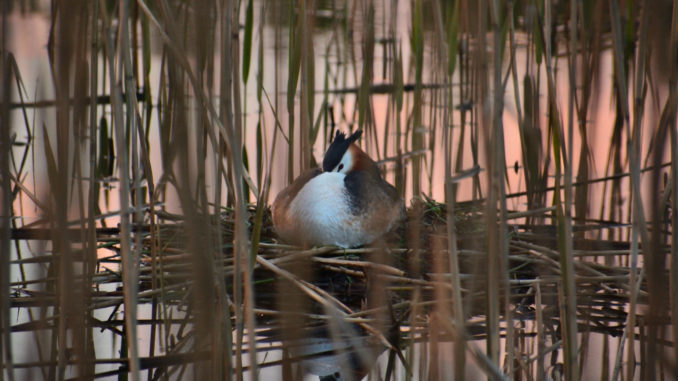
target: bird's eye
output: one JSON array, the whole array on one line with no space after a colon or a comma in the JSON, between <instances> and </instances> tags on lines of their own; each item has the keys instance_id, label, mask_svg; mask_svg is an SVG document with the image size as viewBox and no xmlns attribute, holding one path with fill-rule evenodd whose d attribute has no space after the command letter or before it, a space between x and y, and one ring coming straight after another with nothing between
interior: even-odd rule
<instances>
[{"instance_id":1,"label":"bird's eye","mask_svg":"<svg viewBox=\"0 0 678 381\"><path fill-rule=\"evenodd\" d=\"M338 167L337 172L341 171L344 167L344 164L340 164Z\"/></svg>"}]
</instances>

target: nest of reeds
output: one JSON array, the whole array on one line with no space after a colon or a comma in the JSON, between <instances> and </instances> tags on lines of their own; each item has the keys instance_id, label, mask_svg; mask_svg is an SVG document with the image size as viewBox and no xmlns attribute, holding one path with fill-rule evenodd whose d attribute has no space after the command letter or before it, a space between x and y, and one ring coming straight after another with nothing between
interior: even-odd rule
<instances>
[{"instance_id":1,"label":"nest of reeds","mask_svg":"<svg viewBox=\"0 0 678 381\"><path fill-rule=\"evenodd\" d=\"M269 210L258 215L255 205L248 208L250 228L256 227L260 217L260 239L250 260L253 290L253 311L257 326L256 351L282 341L282 348L306 347L307 338L343 336L344 353L353 354L365 347L374 355L387 348L401 356L399 349L420 342L453 340L461 334L468 340L487 338L490 334L487 319L491 293L498 295L499 335L506 338L510 332L517 341L539 335L552 344L548 351L555 360L563 342L563 269L556 228L547 224L507 223L505 242L509 256L491 256L486 229L488 224L483 203L459 203L449 214L446 205L428 199L416 199L408 209L407 218L398 228L368 247L345 249L330 247L298 248L279 242L273 229ZM194 302L201 296L208 306L212 278L201 275L211 272L223 278L233 324L242 295L236 296L238 267L234 257L235 213L225 209L220 216L179 216L155 211L156 224L133 227L135 234L141 237L138 304L162 304L176 309L177 315L167 314L163 320L149 319L149 324L164 322L181 328L169 331L167 354L186 355L186 344L194 334L186 327L196 320ZM605 225L576 227L572 254L576 288L576 316L579 332L621 336L626 328L632 269L619 263L629 263L629 243L591 239L576 230L605 229ZM109 321L95 321L94 325L121 335L122 324L115 313L123 303L119 250L120 234L115 228L99 229L99 247L113 249L114 255L97 259L99 270L93 278L92 310L115 307ZM12 303L16 306L31 306L48 296L33 292L27 285L13 288ZM491 259L504 258L500 278L494 279L488 270ZM440 321L463 313L463 326L452 329ZM638 303L642 304L647 296L645 282L639 282ZM311 356L299 349L289 357L304 360ZM337 341L322 353L337 353ZM221 250L209 250L208 242L220 244ZM636 314L637 324L643 324L643 314ZM12 329L33 329L28 325L18 325ZM207 226L213 229L198 229L194 226ZM104 285L118 285L113 291ZM526 347L523 353L534 353ZM454 245L448 240L455 236Z\"/></svg>"},{"instance_id":2,"label":"nest of reeds","mask_svg":"<svg viewBox=\"0 0 678 381\"><path fill-rule=\"evenodd\" d=\"M326 305L336 306L350 321L362 318L380 319L380 332L391 332L387 340L401 342L413 331L399 331L398 326L412 323L413 313L417 314L417 324L426 326L428 313L437 308L450 308L452 303L462 302L469 337L481 338L486 335L484 316L486 312L488 285L485 207L479 203L458 204L452 216L448 216L445 205L429 199L416 199L409 208L407 220L382 240L368 247L353 249L339 249L334 247L296 248L279 242L273 229L269 210L264 212L260 239L254 264L255 304L259 326L272 328L268 336L271 341L280 341L279 318L289 312L284 302L295 297L305 299L300 316L300 326L318 329L329 319ZM508 249L508 278L499 281L500 295L510 297L501 305L510 306L512 321L540 321L553 336L553 343L561 339L559 298L562 298L562 272L555 227L547 225L508 224L506 242ZM628 301L630 268L604 263L600 258L629 255L629 243L587 239L581 238L574 241L575 268L577 289L577 319L582 330L617 336L622 335L626 318L625 306ZM174 255L183 255L186 229L180 224L163 225L161 238L164 260L172 264ZM223 260L227 286L233 282L233 249L234 213L227 209L220 218L224 245ZM453 274L450 252L448 218L454 219L459 274ZM462 301L455 301L453 296L453 277L459 277ZM255 206L249 208L251 226L255 224ZM367 333L365 326L356 325L358 330ZM181 278L180 274L167 274L170 278ZM510 291L503 292L506 284ZM308 296L312 292L317 299ZM394 328L398 338L393 337Z\"/></svg>"}]
</instances>

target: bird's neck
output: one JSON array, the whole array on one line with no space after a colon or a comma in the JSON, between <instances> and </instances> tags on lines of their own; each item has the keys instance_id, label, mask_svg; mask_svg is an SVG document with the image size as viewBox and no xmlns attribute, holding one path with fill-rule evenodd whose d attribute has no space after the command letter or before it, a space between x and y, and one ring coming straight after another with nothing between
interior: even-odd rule
<instances>
[{"instance_id":1,"label":"bird's neck","mask_svg":"<svg viewBox=\"0 0 678 381\"><path fill-rule=\"evenodd\" d=\"M368 172L377 177L381 177L380 171L376 163L363 151L359 147L355 145L351 145L350 148L352 152L354 158L354 162L353 171L364 171Z\"/></svg>"}]
</instances>

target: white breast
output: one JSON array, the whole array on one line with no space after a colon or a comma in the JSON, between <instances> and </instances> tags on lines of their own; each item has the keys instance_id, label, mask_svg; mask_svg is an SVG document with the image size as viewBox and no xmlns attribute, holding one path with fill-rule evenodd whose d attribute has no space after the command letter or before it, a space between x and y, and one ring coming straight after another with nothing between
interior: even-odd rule
<instances>
[{"instance_id":1,"label":"white breast","mask_svg":"<svg viewBox=\"0 0 678 381\"><path fill-rule=\"evenodd\" d=\"M334 172L325 172L311 179L299 192L291 203L289 209L290 220L300 225L294 229L305 236L300 239L310 245L321 245L332 244L342 247L355 247L371 241L374 237L368 236L362 226L360 217L352 215L348 201L348 195L345 191L344 182L345 174Z\"/></svg>"}]
</instances>

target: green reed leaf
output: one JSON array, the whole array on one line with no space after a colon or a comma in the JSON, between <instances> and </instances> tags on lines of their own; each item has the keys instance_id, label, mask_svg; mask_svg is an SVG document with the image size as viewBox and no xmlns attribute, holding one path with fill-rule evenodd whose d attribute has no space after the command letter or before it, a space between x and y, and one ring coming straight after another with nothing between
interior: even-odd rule
<instances>
[{"instance_id":1,"label":"green reed leaf","mask_svg":"<svg viewBox=\"0 0 678 381\"><path fill-rule=\"evenodd\" d=\"M253 20L253 0L249 0L246 8L245 23L245 32L243 46L243 55L242 76L243 83L247 83L249 73L251 57L252 40Z\"/></svg>"}]
</instances>

